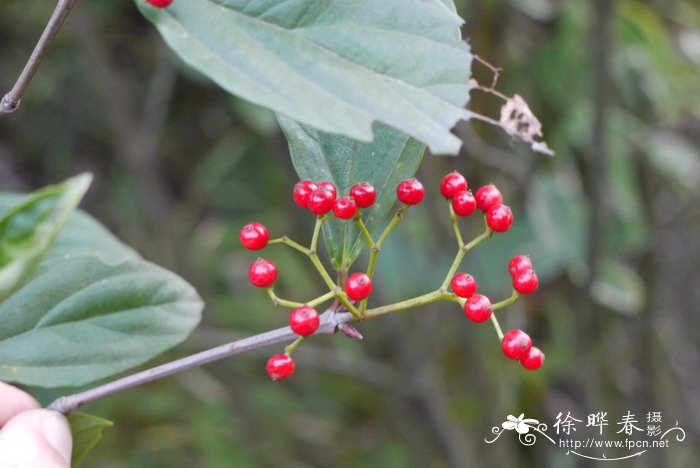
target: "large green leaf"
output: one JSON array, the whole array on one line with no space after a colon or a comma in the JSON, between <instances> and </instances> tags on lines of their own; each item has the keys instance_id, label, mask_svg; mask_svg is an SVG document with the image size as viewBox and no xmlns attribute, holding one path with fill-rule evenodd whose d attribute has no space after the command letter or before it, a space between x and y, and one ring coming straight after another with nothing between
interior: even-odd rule
<instances>
[{"instance_id":1,"label":"large green leaf","mask_svg":"<svg viewBox=\"0 0 700 468\"><path fill-rule=\"evenodd\" d=\"M190 65L202 72L228 91L320 130L367 142L372 141L372 122L377 121L395 128L427 144L434 153L456 153L462 142L448 131L460 119L469 118L463 108L468 100L471 57L468 46L460 38L459 27L462 22L449 0L287 0L196 0L176 1L166 9L152 8L143 0L135 0L143 14L154 23L168 44Z\"/></svg>"},{"instance_id":2,"label":"large green leaf","mask_svg":"<svg viewBox=\"0 0 700 468\"><path fill-rule=\"evenodd\" d=\"M348 194L351 186L360 181L369 181L377 191L377 199L374 205L363 212L363 219L369 231L373 232L382 222L396 200L395 189L399 182L414 175L418 168L426 146L413 139L384 125L376 125L374 143L363 143L347 138L318 131L289 119L280 117L280 122L289 143L292 160L295 168L301 178L318 181L325 180L333 182L338 189L339 195ZM359 230L352 221L333 219L323 224L323 232L333 265L337 269L347 270L361 252L366 243Z\"/></svg>"},{"instance_id":3,"label":"large green leaf","mask_svg":"<svg viewBox=\"0 0 700 468\"><path fill-rule=\"evenodd\" d=\"M83 174L56 185L47 187L22 200L17 199L17 204L6 210L0 218L0 301L9 295L29 277L52 246L56 237L79 203L90 184L92 179L91 174Z\"/></svg>"},{"instance_id":4,"label":"large green leaf","mask_svg":"<svg viewBox=\"0 0 700 468\"><path fill-rule=\"evenodd\" d=\"M120 242L88 215L76 211L56 240L55 245L34 275L0 305L0 379L41 387L80 386L118 373L143 363L185 339L200 319L202 302L192 287L176 275L141 259L135 252ZM23 200L15 194L0 194L0 214Z\"/></svg>"},{"instance_id":5,"label":"large green leaf","mask_svg":"<svg viewBox=\"0 0 700 468\"><path fill-rule=\"evenodd\" d=\"M84 459L87 455L102 438L102 431L114 425L111 421L92 415L80 412L73 412L67 415L70 426L73 439L73 447L71 463L72 468L78 466Z\"/></svg>"}]
</instances>

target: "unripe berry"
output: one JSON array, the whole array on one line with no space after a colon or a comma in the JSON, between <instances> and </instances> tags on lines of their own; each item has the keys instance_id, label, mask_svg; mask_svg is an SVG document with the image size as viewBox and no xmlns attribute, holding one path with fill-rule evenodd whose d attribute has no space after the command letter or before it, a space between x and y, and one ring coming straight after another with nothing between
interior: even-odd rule
<instances>
[{"instance_id":1,"label":"unripe berry","mask_svg":"<svg viewBox=\"0 0 700 468\"><path fill-rule=\"evenodd\" d=\"M416 178L401 181L397 187L397 198L403 203L409 205L415 205L420 203L424 197L424 187Z\"/></svg>"},{"instance_id":2,"label":"unripe berry","mask_svg":"<svg viewBox=\"0 0 700 468\"><path fill-rule=\"evenodd\" d=\"M478 323L483 322L489 319L493 311L490 300L486 296L479 294L474 294L465 302L464 309L465 314L470 320Z\"/></svg>"},{"instance_id":3,"label":"unripe berry","mask_svg":"<svg viewBox=\"0 0 700 468\"><path fill-rule=\"evenodd\" d=\"M349 276L345 284L345 291L347 295L351 300L356 301L362 300L366 298L371 294L373 286L370 277L360 271Z\"/></svg>"},{"instance_id":4,"label":"unripe berry","mask_svg":"<svg viewBox=\"0 0 700 468\"><path fill-rule=\"evenodd\" d=\"M263 224L256 222L248 223L241 229L239 237L241 242L244 247L250 250L259 250L264 248L267 244L269 239L269 235L268 231Z\"/></svg>"},{"instance_id":5,"label":"unripe berry","mask_svg":"<svg viewBox=\"0 0 700 468\"><path fill-rule=\"evenodd\" d=\"M323 187L330 191L332 194L334 200L336 199L337 195L337 189L335 185L331 182L327 181L317 182L318 187Z\"/></svg>"},{"instance_id":6,"label":"unripe berry","mask_svg":"<svg viewBox=\"0 0 700 468\"><path fill-rule=\"evenodd\" d=\"M357 211L357 207L356 203L354 199L350 197L339 197L335 202L333 206L333 212L336 217L342 219L348 219L352 218L356 215Z\"/></svg>"},{"instance_id":7,"label":"unripe berry","mask_svg":"<svg viewBox=\"0 0 700 468\"><path fill-rule=\"evenodd\" d=\"M444 177L441 182L440 191L443 196L447 198L452 198L456 193L467 190L467 182L464 176L457 171L453 171Z\"/></svg>"},{"instance_id":8,"label":"unripe berry","mask_svg":"<svg viewBox=\"0 0 700 468\"><path fill-rule=\"evenodd\" d=\"M149 4L157 8L165 8L172 4L173 0L146 0Z\"/></svg>"},{"instance_id":9,"label":"unripe berry","mask_svg":"<svg viewBox=\"0 0 700 468\"><path fill-rule=\"evenodd\" d=\"M350 196L354 199L356 203L358 208L368 208L375 202L376 198L376 191L374 187L368 182L362 181L352 186L350 190Z\"/></svg>"},{"instance_id":10,"label":"unripe berry","mask_svg":"<svg viewBox=\"0 0 700 468\"><path fill-rule=\"evenodd\" d=\"M451 286L454 293L458 296L464 298L468 298L472 296L476 292L477 288L477 283L473 276L469 274L465 273L458 273L451 279Z\"/></svg>"},{"instance_id":11,"label":"unripe berry","mask_svg":"<svg viewBox=\"0 0 700 468\"><path fill-rule=\"evenodd\" d=\"M324 187L319 187L311 193L308 200L308 209L313 213L317 215L323 215L330 212L336 199L331 191Z\"/></svg>"},{"instance_id":12,"label":"unripe berry","mask_svg":"<svg viewBox=\"0 0 700 468\"><path fill-rule=\"evenodd\" d=\"M477 206L482 212L487 212L490 207L494 205L501 204L503 200L502 195L495 185L489 184L481 187L476 191L475 198Z\"/></svg>"},{"instance_id":13,"label":"unripe berry","mask_svg":"<svg viewBox=\"0 0 700 468\"><path fill-rule=\"evenodd\" d=\"M545 356L539 348L532 346L526 355L520 359L521 365L527 369L531 370L535 370L541 367L544 361Z\"/></svg>"},{"instance_id":14,"label":"unripe berry","mask_svg":"<svg viewBox=\"0 0 700 468\"><path fill-rule=\"evenodd\" d=\"M249 269L249 279L252 284L258 287L269 287L274 283L278 275L277 269L274 263L270 260L262 258L257 258L251 265Z\"/></svg>"},{"instance_id":15,"label":"unripe berry","mask_svg":"<svg viewBox=\"0 0 700 468\"><path fill-rule=\"evenodd\" d=\"M513 288L519 293L525 295L529 294L533 292L537 289L538 285L538 277L533 269L528 269L522 270L513 278Z\"/></svg>"},{"instance_id":16,"label":"unripe berry","mask_svg":"<svg viewBox=\"0 0 700 468\"><path fill-rule=\"evenodd\" d=\"M308 336L314 333L318 329L320 322L319 313L313 308L305 305L305 306L298 307L292 310L290 314L290 327L293 332L301 336Z\"/></svg>"},{"instance_id":17,"label":"unripe berry","mask_svg":"<svg viewBox=\"0 0 700 468\"><path fill-rule=\"evenodd\" d=\"M504 335L501 344L504 355L511 359L520 359L523 357L527 356L532 346L532 341L528 334L518 329L510 331Z\"/></svg>"},{"instance_id":18,"label":"unripe berry","mask_svg":"<svg viewBox=\"0 0 700 468\"><path fill-rule=\"evenodd\" d=\"M302 180L295 185L293 191L293 198L296 204L303 208L308 208L308 201L310 194L319 187L313 182L309 180Z\"/></svg>"},{"instance_id":19,"label":"unripe berry","mask_svg":"<svg viewBox=\"0 0 700 468\"><path fill-rule=\"evenodd\" d=\"M514 278L520 272L528 269L532 269L532 263L530 258L526 255L519 255L512 258L509 263L508 269L510 275Z\"/></svg>"},{"instance_id":20,"label":"unripe berry","mask_svg":"<svg viewBox=\"0 0 700 468\"><path fill-rule=\"evenodd\" d=\"M295 364L291 356L284 354L277 354L269 358L266 365L266 370L271 379L275 381L288 378L294 373L295 368Z\"/></svg>"},{"instance_id":21,"label":"unripe berry","mask_svg":"<svg viewBox=\"0 0 700 468\"><path fill-rule=\"evenodd\" d=\"M470 191L465 190L458 192L453 196L452 201L452 206L454 211L457 215L465 217L471 215L476 209L476 203L474 197Z\"/></svg>"},{"instance_id":22,"label":"unripe berry","mask_svg":"<svg viewBox=\"0 0 700 468\"><path fill-rule=\"evenodd\" d=\"M499 204L490 207L487 213L486 218L487 225L495 232L505 232L510 228L513 222L513 215L511 210L507 205Z\"/></svg>"}]
</instances>

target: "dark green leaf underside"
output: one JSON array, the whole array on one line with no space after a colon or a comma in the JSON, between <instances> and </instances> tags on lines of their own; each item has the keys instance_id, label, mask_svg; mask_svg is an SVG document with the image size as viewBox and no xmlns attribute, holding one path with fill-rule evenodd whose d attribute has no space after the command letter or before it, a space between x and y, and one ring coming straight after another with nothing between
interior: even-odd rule
<instances>
[{"instance_id":1,"label":"dark green leaf underside","mask_svg":"<svg viewBox=\"0 0 700 468\"><path fill-rule=\"evenodd\" d=\"M373 206L363 211L362 217L370 232L375 231L382 223L396 200L395 189L399 182L414 175L420 164L426 146L384 125L375 124L375 140L371 143L363 143L340 136L323 133L280 116L280 123L289 142L292 160L299 177L316 181L329 180L336 185L340 196L348 194L351 186L360 181L369 181L377 189L377 200ZM366 243L359 230L352 221L333 219L324 224L323 233L333 265L336 269L347 270L361 252Z\"/></svg>"}]
</instances>

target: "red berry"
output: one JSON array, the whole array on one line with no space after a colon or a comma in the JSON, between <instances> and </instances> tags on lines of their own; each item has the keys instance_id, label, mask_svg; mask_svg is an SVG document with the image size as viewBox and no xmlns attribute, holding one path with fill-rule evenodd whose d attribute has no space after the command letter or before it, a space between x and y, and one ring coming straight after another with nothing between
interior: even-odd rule
<instances>
[{"instance_id":1,"label":"red berry","mask_svg":"<svg viewBox=\"0 0 700 468\"><path fill-rule=\"evenodd\" d=\"M308 201L310 194L319 187L313 182L309 180L302 180L295 185L293 191L293 198L296 204L303 208L308 208Z\"/></svg>"},{"instance_id":2,"label":"red berry","mask_svg":"<svg viewBox=\"0 0 700 468\"><path fill-rule=\"evenodd\" d=\"M533 269L528 269L522 270L513 278L513 288L519 293L525 295L529 294L533 292L537 289L538 285L538 277Z\"/></svg>"},{"instance_id":3,"label":"red berry","mask_svg":"<svg viewBox=\"0 0 700 468\"><path fill-rule=\"evenodd\" d=\"M532 269L532 263L528 255L519 255L514 257L510 260L508 268L510 275L514 278L521 271L529 269Z\"/></svg>"},{"instance_id":4,"label":"red berry","mask_svg":"<svg viewBox=\"0 0 700 468\"><path fill-rule=\"evenodd\" d=\"M324 187L319 187L309 195L308 204L308 209L316 215L323 215L329 212L333 207L335 201L335 197L331 191Z\"/></svg>"},{"instance_id":5,"label":"red berry","mask_svg":"<svg viewBox=\"0 0 700 468\"><path fill-rule=\"evenodd\" d=\"M295 364L291 356L284 354L278 354L270 357L267 362L266 367L267 372L271 379L275 381L288 378L292 375L295 369Z\"/></svg>"},{"instance_id":6,"label":"red berry","mask_svg":"<svg viewBox=\"0 0 700 468\"><path fill-rule=\"evenodd\" d=\"M164 8L169 6L173 1L174 0L146 0L149 4L157 8Z\"/></svg>"},{"instance_id":7,"label":"red berry","mask_svg":"<svg viewBox=\"0 0 700 468\"><path fill-rule=\"evenodd\" d=\"M249 279L252 284L258 287L269 287L274 283L277 277L278 273L277 269L274 263L270 260L262 258L257 258L251 265L249 269Z\"/></svg>"},{"instance_id":8,"label":"red berry","mask_svg":"<svg viewBox=\"0 0 700 468\"><path fill-rule=\"evenodd\" d=\"M317 183L318 187L323 187L330 191L332 194L334 200L337 196L337 189L335 185L331 182L327 181L324 181Z\"/></svg>"},{"instance_id":9,"label":"red berry","mask_svg":"<svg viewBox=\"0 0 700 468\"><path fill-rule=\"evenodd\" d=\"M458 273L451 279L451 286L454 293L458 296L464 298L468 298L472 296L476 292L477 288L477 283L473 276L469 274L465 273Z\"/></svg>"},{"instance_id":10,"label":"red berry","mask_svg":"<svg viewBox=\"0 0 700 468\"><path fill-rule=\"evenodd\" d=\"M447 198L452 198L456 193L467 190L467 182L464 176L457 171L453 171L445 176L442 180L440 188L440 191L443 196Z\"/></svg>"},{"instance_id":11,"label":"red berry","mask_svg":"<svg viewBox=\"0 0 700 468\"><path fill-rule=\"evenodd\" d=\"M360 271L349 276L345 284L345 291L350 300L357 301L367 298L371 294L373 286L370 277Z\"/></svg>"},{"instance_id":12,"label":"red berry","mask_svg":"<svg viewBox=\"0 0 700 468\"><path fill-rule=\"evenodd\" d=\"M368 182L364 181L356 184L351 187L350 192L350 196L354 199L356 203L359 208L368 208L375 202L377 194L375 188Z\"/></svg>"},{"instance_id":13,"label":"red berry","mask_svg":"<svg viewBox=\"0 0 700 468\"><path fill-rule=\"evenodd\" d=\"M241 229L239 237L241 242L244 247L250 250L258 250L262 249L267 245L269 238L268 230L261 223L253 222L246 225Z\"/></svg>"},{"instance_id":14,"label":"red berry","mask_svg":"<svg viewBox=\"0 0 700 468\"><path fill-rule=\"evenodd\" d=\"M349 219L354 217L357 212L357 207L356 202L353 198L349 197L339 197L335 202L333 206L333 212L336 217L342 219Z\"/></svg>"},{"instance_id":15,"label":"red berry","mask_svg":"<svg viewBox=\"0 0 700 468\"><path fill-rule=\"evenodd\" d=\"M493 312L491 303L487 296L479 294L474 294L465 302L464 309L465 315L471 320L478 323L488 320Z\"/></svg>"},{"instance_id":16,"label":"red berry","mask_svg":"<svg viewBox=\"0 0 700 468\"><path fill-rule=\"evenodd\" d=\"M518 329L510 331L504 335L501 344L504 355L511 359L519 359L527 356L532 346L532 341L528 334Z\"/></svg>"},{"instance_id":17,"label":"red berry","mask_svg":"<svg viewBox=\"0 0 700 468\"><path fill-rule=\"evenodd\" d=\"M292 310L290 317L290 326L293 332L302 336L308 336L314 333L318 329L320 322L319 314L314 308L307 306L302 306Z\"/></svg>"},{"instance_id":18,"label":"red berry","mask_svg":"<svg viewBox=\"0 0 700 468\"><path fill-rule=\"evenodd\" d=\"M424 197L424 187L416 178L401 181L397 187L397 198L403 203L409 205L415 205L420 203Z\"/></svg>"},{"instance_id":19,"label":"red berry","mask_svg":"<svg viewBox=\"0 0 700 468\"><path fill-rule=\"evenodd\" d=\"M545 356L539 348L532 346L526 355L520 359L521 365L527 369L531 370L535 370L541 367L544 361Z\"/></svg>"},{"instance_id":20,"label":"red berry","mask_svg":"<svg viewBox=\"0 0 700 468\"><path fill-rule=\"evenodd\" d=\"M476 192L475 197L476 203L478 208L484 212L488 211L489 208L494 205L501 204L503 200L500 192L493 183L479 188Z\"/></svg>"},{"instance_id":21,"label":"red berry","mask_svg":"<svg viewBox=\"0 0 700 468\"><path fill-rule=\"evenodd\" d=\"M490 207L487 213L486 220L489 227L496 232L505 232L510 228L513 222L513 215L511 210L507 205L499 204Z\"/></svg>"},{"instance_id":22,"label":"red berry","mask_svg":"<svg viewBox=\"0 0 700 468\"><path fill-rule=\"evenodd\" d=\"M474 212L476 208L476 204L475 199L471 192L471 191L464 190L456 193L452 199L452 206L455 213L460 216L468 216Z\"/></svg>"}]
</instances>

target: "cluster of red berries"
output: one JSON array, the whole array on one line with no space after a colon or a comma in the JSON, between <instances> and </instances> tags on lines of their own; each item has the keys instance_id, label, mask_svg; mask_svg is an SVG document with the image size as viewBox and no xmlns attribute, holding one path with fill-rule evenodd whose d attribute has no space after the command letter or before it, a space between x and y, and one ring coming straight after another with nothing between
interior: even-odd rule
<instances>
[{"instance_id":1,"label":"cluster of red berries","mask_svg":"<svg viewBox=\"0 0 700 468\"><path fill-rule=\"evenodd\" d=\"M316 183L308 180L303 180L295 184L292 195L295 203L318 216L323 216L332 211L337 218L350 219L356 216L359 208L367 208L373 205L377 196L375 188L369 182L360 182L352 186L348 196L337 198L337 189L333 183L325 181ZM293 332L304 337L309 336L316 332L320 324L320 316L314 308L305 305L293 309L290 314L289 325ZM255 286L263 288L271 288L278 277L277 267L270 259L258 258L251 264L248 274L250 282ZM258 222L251 222L241 229L239 238L245 248L256 251L265 248L269 241L269 233L266 227ZM346 281L344 291L351 301L361 301L371 294L373 286L370 278L366 273L359 272L349 275ZM274 380L284 379L292 375L295 368L293 359L287 354L279 354L271 357L267 364L268 375Z\"/></svg>"},{"instance_id":2,"label":"cluster of red berries","mask_svg":"<svg viewBox=\"0 0 700 468\"><path fill-rule=\"evenodd\" d=\"M495 232L505 232L510 228L513 222L513 215L510 207L504 204L502 195L495 185L491 184L478 188L475 195L469 190L465 177L455 170L443 178L440 188L441 194L451 200L453 211L459 216L465 217L471 215L477 208L485 213L487 225Z\"/></svg>"},{"instance_id":3,"label":"cluster of red berries","mask_svg":"<svg viewBox=\"0 0 700 468\"><path fill-rule=\"evenodd\" d=\"M337 189L332 182L325 181L316 183L309 180L302 180L295 185L293 191L293 199L297 205L310 211L320 217L332 211L337 218L348 220L356 216L359 208L368 208L375 202L377 194L375 189L369 182L363 182L353 185L348 196L337 197Z\"/></svg>"},{"instance_id":4,"label":"cluster of red berries","mask_svg":"<svg viewBox=\"0 0 700 468\"><path fill-rule=\"evenodd\" d=\"M149 4L157 8L165 8L169 6L169 5L173 3L173 0L146 0Z\"/></svg>"},{"instance_id":5,"label":"cluster of red berries","mask_svg":"<svg viewBox=\"0 0 700 468\"><path fill-rule=\"evenodd\" d=\"M299 206L310 211L322 220L332 211L334 217L346 220L359 216L359 209L371 207L377 199L376 189L369 182L360 182L352 186L347 196L338 197L338 191L334 184L328 181L318 182L303 180L295 185L292 194L294 202ZM474 196L468 188L467 182L463 175L455 171L444 177L439 190L450 202L454 213L463 217L471 215L478 209L483 212L489 229L494 232L506 232L514 221L511 209L503 203L503 198L499 190L491 184L479 188ZM494 309L489 297L477 293L477 283L474 276L460 271L451 278L451 286L453 293L464 300L463 307L465 315L474 322L483 322L491 318ZM532 344L530 337L521 330L511 330L502 337L502 350L507 357L518 360L526 369L538 369L544 361L544 354ZM525 295L534 292L538 286L538 279L529 257L520 254L510 261L508 269L513 279L513 289L519 294ZM310 336L317 331L320 325L320 316L312 306L305 305L292 309L289 318L289 325L292 331L302 337ZM270 259L259 258L251 264L249 271L249 281L257 287L271 288L278 276L277 268ZM347 298L356 303L369 297L373 288L372 280L366 273L358 272L348 276L343 289ZM267 246L269 239L268 230L261 223L253 222L243 227L240 233L240 241L249 250L260 250ZM417 179L413 178L399 182L396 191L397 200L406 205L417 205L424 199L425 189ZM295 370L295 363L289 353L273 355L266 365L268 375L274 380L289 378Z\"/></svg>"},{"instance_id":6,"label":"cluster of red berries","mask_svg":"<svg viewBox=\"0 0 700 468\"><path fill-rule=\"evenodd\" d=\"M503 203L502 195L495 185L491 184L480 187L474 196L468 188L465 176L455 171L443 177L440 188L442 195L450 200L455 214L463 217L471 215L477 208L485 213L486 222L490 229L496 232L506 232L513 224L513 216L509 207ZM461 272L454 275L451 281L451 286L453 293L464 299L464 314L472 321L479 323L488 320L493 312L492 303L488 297L477 293L477 283L473 276L467 273ZM521 330L511 330L502 338L502 351L509 358L519 360L525 368L533 370L539 368L544 360L544 354L537 348L532 346L532 342L529 336ZM524 255L518 255L509 262L508 270L513 280L513 288L517 293L525 295L534 292L538 286L538 279L529 257Z\"/></svg>"},{"instance_id":7,"label":"cluster of red berries","mask_svg":"<svg viewBox=\"0 0 700 468\"><path fill-rule=\"evenodd\" d=\"M473 276L463 272L454 275L451 281L451 287L454 294L466 300L464 304L464 313L471 321L479 323L488 320L493 312L492 303L488 297L477 293L477 283ZM532 346L531 338L521 330L511 330L502 338L502 351L509 358L519 360L524 367L531 370L539 368L544 360L544 354L537 348ZM538 284L538 280L529 257L524 255L520 255L513 258L509 264L509 272L513 280L513 288L520 294L526 295L536 291Z\"/></svg>"}]
</instances>

